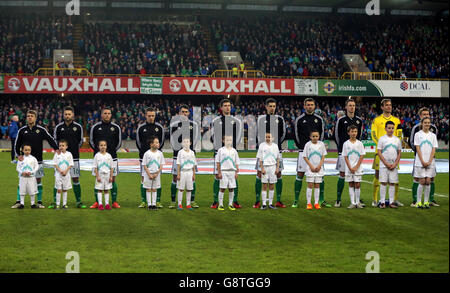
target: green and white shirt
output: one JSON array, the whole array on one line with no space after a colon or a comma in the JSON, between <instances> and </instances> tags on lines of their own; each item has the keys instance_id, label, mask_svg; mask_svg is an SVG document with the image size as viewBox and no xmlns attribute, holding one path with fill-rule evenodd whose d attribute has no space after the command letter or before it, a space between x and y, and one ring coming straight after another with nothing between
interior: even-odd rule
<instances>
[{"instance_id":1,"label":"green and white shirt","mask_svg":"<svg viewBox=\"0 0 450 293\"><path fill-rule=\"evenodd\" d=\"M190 150L186 151L182 149L178 151L176 163L178 164L176 165L180 165L180 170L183 171L192 171L193 169L197 164L195 155L194 151Z\"/></svg>"},{"instance_id":2,"label":"green and white shirt","mask_svg":"<svg viewBox=\"0 0 450 293\"><path fill-rule=\"evenodd\" d=\"M111 155L108 153L102 154L98 151L94 157L94 162L93 169L97 168L97 172L100 174L110 174L111 169L113 164L113 160ZM95 176L95 171L94 174Z\"/></svg>"},{"instance_id":3,"label":"green and white shirt","mask_svg":"<svg viewBox=\"0 0 450 293\"><path fill-rule=\"evenodd\" d=\"M342 153L343 156L348 158L351 167L354 167L358 162L361 156L365 155L365 150L364 146L361 141L357 140L353 144L349 139L343 144ZM349 168L346 163L345 166L345 174L348 175L359 175L357 176L363 175L363 171L362 164L360 166L357 171L353 174L350 172Z\"/></svg>"},{"instance_id":4,"label":"green and white shirt","mask_svg":"<svg viewBox=\"0 0 450 293\"><path fill-rule=\"evenodd\" d=\"M150 173L154 173L158 172L159 168L165 163L165 160L162 152L158 150L154 151L153 153L151 149L144 153L144 156L142 162L142 166L146 166L148 169ZM144 176L148 176L146 174L148 173L144 172Z\"/></svg>"},{"instance_id":5,"label":"green and white shirt","mask_svg":"<svg viewBox=\"0 0 450 293\"><path fill-rule=\"evenodd\" d=\"M17 170L19 174L19 178L21 177L23 172L31 172L31 177L35 176L35 174L38 170L39 169L39 165L37 160L34 156L30 155L26 156L24 155L22 161L18 161L16 169Z\"/></svg>"},{"instance_id":6,"label":"green and white shirt","mask_svg":"<svg viewBox=\"0 0 450 293\"><path fill-rule=\"evenodd\" d=\"M415 134L414 139L414 144L416 147L416 151L418 146L419 146L422 154L422 159L427 163L430 159L431 153L433 148L437 148L438 146L437 138L435 134L434 133L430 131L426 133L422 130L419 131L419 132ZM415 166L422 167L422 164L417 153L416 152L415 162ZM433 162L434 164L434 160L433 158Z\"/></svg>"},{"instance_id":7,"label":"green and white shirt","mask_svg":"<svg viewBox=\"0 0 450 293\"><path fill-rule=\"evenodd\" d=\"M258 149L257 156L257 158L263 162L263 166L276 166L277 161L279 153L279 149L277 145L275 143L271 143L270 145L265 142L261 143Z\"/></svg>"},{"instance_id":8,"label":"green and white shirt","mask_svg":"<svg viewBox=\"0 0 450 293\"><path fill-rule=\"evenodd\" d=\"M216 156L215 159L215 164L220 163L221 172L222 171L236 171L237 167L240 163L238 152L233 148L228 149L225 147L221 147L218 151Z\"/></svg>"},{"instance_id":9,"label":"green and white shirt","mask_svg":"<svg viewBox=\"0 0 450 293\"><path fill-rule=\"evenodd\" d=\"M315 144L310 141L305 144L304 148L303 157L309 158L308 159L313 166L317 167L322 159L322 157L327 155L327 153L325 145L322 141L319 141ZM322 164L321 168L319 172L311 172L309 165L305 164L307 165L306 176L324 176L324 168Z\"/></svg>"},{"instance_id":10,"label":"green and white shirt","mask_svg":"<svg viewBox=\"0 0 450 293\"><path fill-rule=\"evenodd\" d=\"M72 152L67 151L64 153L61 152L60 154L55 153L53 159L52 165L57 166L63 171L67 170L69 167L70 166L74 167L73 157L71 153ZM55 168L55 177L57 177L61 175ZM69 173L68 174L70 177Z\"/></svg>"},{"instance_id":11,"label":"green and white shirt","mask_svg":"<svg viewBox=\"0 0 450 293\"><path fill-rule=\"evenodd\" d=\"M396 161L398 155L398 151L402 149L401 142L399 138L395 136L390 137L386 134L381 137L378 142L377 147L378 150L381 150L382 155L385 159L387 163L392 164ZM386 167L382 161L380 159L380 167L385 168L387 168Z\"/></svg>"}]
</instances>

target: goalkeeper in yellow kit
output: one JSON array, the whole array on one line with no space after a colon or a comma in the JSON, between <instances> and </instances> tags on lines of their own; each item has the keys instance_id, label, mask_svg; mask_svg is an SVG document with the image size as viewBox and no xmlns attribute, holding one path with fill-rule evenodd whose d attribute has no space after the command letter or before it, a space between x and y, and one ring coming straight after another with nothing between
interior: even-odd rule
<instances>
[{"instance_id":1,"label":"goalkeeper in yellow kit","mask_svg":"<svg viewBox=\"0 0 450 293\"><path fill-rule=\"evenodd\" d=\"M371 126L371 136L373 141L377 144L380 137L386 134L385 128L385 124L387 121L391 121L395 123L395 128L394 135L398 137L402 142L402 130L401 123L400 119L391 115L392 111L392 103L390 99L383 99L381 102L381 108L383 113L374 119ZM379 170L380 158L375 153L374 161L372 167L375 171L375 174L373 182L373 201L372 206L378 206L378 198L380 182L379 181ZM398 184L396 184L395 187L394 205L399 206L403 206L403 204L398 201Z\"/></svg>"}]
</instances>

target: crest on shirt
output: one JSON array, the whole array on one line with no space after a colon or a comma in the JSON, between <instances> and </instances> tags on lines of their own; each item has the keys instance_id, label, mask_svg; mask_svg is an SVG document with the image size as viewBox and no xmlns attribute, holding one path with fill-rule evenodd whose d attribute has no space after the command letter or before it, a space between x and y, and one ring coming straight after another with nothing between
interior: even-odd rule
<instances>
[{"instance_id":1,"label":"crest on shirt","mask_svg":"<svg viewBox=\"0 0 450 293\"><path fill-rule=\"evenodd\" d=\"M157 128L155 128L155 132L158 132L160 130Z\"/></svg>"},{"instance_id":2,"label":"crest on shirt","mask_svg":"<svg viewBox=\"0 0 450 293\"><path fill-rule=\"evenodd\" d=\"M360 121L358 120L355 122L358 124L360 124Z\"/></svg>"},{"instance_id":3,"label":"crest on shirt","mask_svg":"<svg viewBox=\"0 0 450 293\"><path fill-rule=\"evenodd\" d=\"M64 131L64 128L61 128L61 131Z\"/></svg>"},{"instance_id":4,"label":"crest on shirt","mask_svg":"<svg viewBox=\"0 0 450 293\"><path fill-rule=\"evenodd\" d=\"M114 127L111 127L110 130L113 131L114 131Z\"/></svg>"},{"instance_id":5,"label":"crest on shirt","mask_svg":"<svg viewBox=\"0 0 450 293\"><path fill-rule=\"evenodd\" d=\"M143 132L146 132L148 130L144 129Z\"/></svg>"},{"instance_id":6,"label":"crest on shirt","mask_svg":"<svg viewBox=\"0 0 450 293\"><path fill-rule=\"evenodd\" d=\"M36 133L40 133L40 130L38 129L37 128Z\"/></svg>"},{"instance_id":7,"label":"crest on shirt","mask_svg":"<svg viewBox=\"0 0 450 293\"><path fill-rule=\"evenodd\" d=\"M77 128L75 127L73 127L73 131L77 131Z\"/></svg>"},{"instance_id":8,"label":"crest on shirt","mask_svg":"<svg viewBox=\"0 0 450 293\"><path fill-rule=\"evenodd\" d=\"M25 134L29 133L27 132L29 131L24 131Z\"/></svg>"},{"instance_id":9,"label":"crest on shirt","mask_svg":"<svg viewBox=\"0 0 450 293\"><path fill-rule=\"evenodd\" d=\"M316 123L318 123L318 120L316 119L313 121Z\"/></svg>"},{"instance_id":10,"label":"crest on shirt","mask_svg":"<svg viewBox=\"0 0 450 293\"><path fill-rule=\"evenodd\" d=\"M189 128L192 130L193 128L191 124Z\"/></svg>"},{"instance_id":11,"label":"crest on shirt","mask_svg":"<svg viewBox=\"0 0 450 293\"><path fill-rule=\"evenodd\" d=\"M100 126L98 130L102 130L102 128Z\"/></svg>"}]
</instances>

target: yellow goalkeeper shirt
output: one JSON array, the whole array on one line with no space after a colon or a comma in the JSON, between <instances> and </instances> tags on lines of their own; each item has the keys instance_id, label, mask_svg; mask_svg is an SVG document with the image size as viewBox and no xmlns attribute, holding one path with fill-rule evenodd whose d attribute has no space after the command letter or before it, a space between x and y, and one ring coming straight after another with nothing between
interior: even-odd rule
<instances>
[{"instance_id":1,"label":"yellow goalkeeper shirt","mask_svg":"<svg viewBox=\"0 0 450 293\"><path fill-rule=\"evenodd\" d=\"M371 136L373 141L377 144L378 144L379 137L380 138L384 135L386 134L385 125L387 121L391 121L395 123L395 128L394 135L397 136L402 142L402 129L397 128L401 123L400 119L391 115L388 117L386 117L382 114L381 114L373 120L371 127Z\"/></svg>"}]
</instances>

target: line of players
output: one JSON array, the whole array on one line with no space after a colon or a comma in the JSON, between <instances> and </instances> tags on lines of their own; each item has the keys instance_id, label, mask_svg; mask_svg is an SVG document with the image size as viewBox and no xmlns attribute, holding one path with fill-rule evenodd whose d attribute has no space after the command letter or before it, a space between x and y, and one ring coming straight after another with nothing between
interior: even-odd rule
<instances>
[{"instance_id":1,"label":"line of players","mask_svg":"<svg viewBox=\"0 0 450 293\"><path fill-rule=\"evenodd\" d=\"M38 200L35 207L44 208L42 201L42 185L41 180L43 176L42 151L43 140L47 140L56 151L55 157L61 153L56 141L66 140L67 150L73 155L73 166L69 167L78 208L86 208L81 199L79 152L83 139L83 130L80 124L74 122L74 109L67 106L64 110L64 121L56 126L53 138L43 127L36 125L36 112L31 110L27 112L27 125L19 129L14 148L20 162L22 163L21 146L28 145L31 149L30 154L37 159L38 167L33 176L36 180ZM305 158L305 147L314 135L318 134L318 141L323 140L324 123L321 117L315 113L316 102L310 97L304 100L305 113L295 120L295 142L299 150L295 188L295 198L292 207L298 207L299 197L305 172L308 184L307 194L313 189L319 189L318 206L332 207L324 199L324 181L316 178L311 183L311 161ZM271 133L271 139L278 148L275 172L276 180L272 180L268 186L261 180L267 173L259 157L256 164L257 174L255 185L256 201L253 208L261 208L261 193L263 197L263 204L269 188L269 199L273 194L275 185L277 196L275 207L287 207L281 202L283 164L281 152L281 146L285 138L285 123L283 117L276 115L276 100L271 98L266 101L267 114L258 117L257 128L266 130L257 133ZM148 190L144 183L147 171L143 162L144 156L151 148L149 141L158 138L159 150L163 147L165 135L163 126L156 122L156 111L150 107L145 112L146 122L138 127L136 144L139 150L141 170L141 207L150 206L161 209L161 186ZM117 184L115 179L119 172L116 152L121 146L121 128L111 121L111 110L105 107L101 113L102 121L94 125L91 129L89 142L95 155L100 152L100 141L106 145L106 153L110 154L112 161L110 168L112 172L111 182L112 208L120 208L117 199ZM356 116L356 103L352 98L345 102L346 114L337 121L334 134L339 152L337 167L340 173L337 185L337 199L334 207L340 207L341 197L345 182L349 167L343 151L345 142L351 138L348 126L355 126L352 131L356 133L355 139L359 139L361 134L362 120ZM417 142L412 143L421 126L417 124L411 131L410 145L417 154L414 165L413 206L417 206L417 192L429 187L430 205L438 206L434 199L434 178L435 174L434 153L437 143L436 138L425 139L432 150L425 155L431 155L429 163L422 160L423 152L417 151ZM232 139L231 146L234 150L242 137L242 121L231 115L231 100L225 99L220 102L222 115L214 119L211 126L215 161L220 148L226 146L224 136L228 136ZM385 98L381 103L383 113L374 120L371 133L374 141L379 145L379 138L386 134L386 122L392 121L394 125L394 135L400 139L402 134L400 120L392 115L392 101ZM200 137L200 126L194 121L188 120L189 106L181 105L178 114L186 119L170 124L171 136L187 122L189 129L189 141L191 150ZM177 156L182 147L182 139L180 135L178 141L170 139L174 152L172 169L173 179L171 186L171 208L176 208L175 199L181 171L177 167ZM221 185L223 175L215 162L213 189L214 200L211 208L219 208L224 189ZM380 158L383 155L376 153L373 168L377 171L374 180L373 206L380 206L377 198L379 191L380 171L386 172L386 162L382 161L380 170ZM393 177L390 185L394 184L394 200L389 202L390 206L403 206L398 200L398 183ZM59 207L59 198L64 189L55 185L53 202L48 208ZM238 184L237 179L233 191L232 209L241 208L238 202ZM16 201L12 208L23 207L23 194L19 184ZM199 207L195 202L195 179L190 196L190 207ZM99 189L94 188L95 202L90 208L99 208L101 204L98 199ZM351 183L350 195L359 188L359 178ZM425 108L419 111L420 120L429 117L429 110ZM430 124L430 133L436 136L437 128ZM385 189L386 181L383 173L381 191ZM351 201L356 207L365 205L361 202ZM262 144L266 138L258 137L258 145ZM68 173L55 167L57 173ZM153 204L147 204L149 200L149 191ZM154 192L156 200L155 205L153 198ZM425 168L426 172L419 168Z\"/></svg>"}]
</instances>

